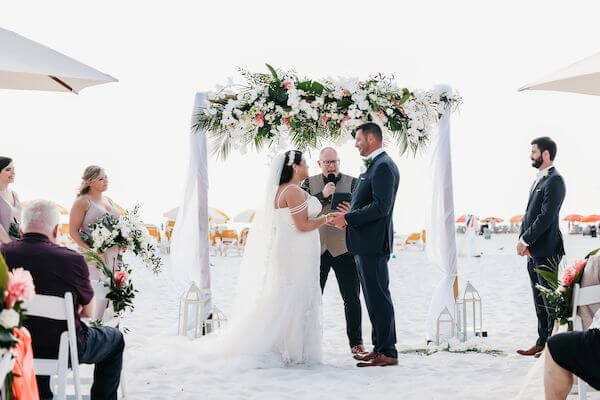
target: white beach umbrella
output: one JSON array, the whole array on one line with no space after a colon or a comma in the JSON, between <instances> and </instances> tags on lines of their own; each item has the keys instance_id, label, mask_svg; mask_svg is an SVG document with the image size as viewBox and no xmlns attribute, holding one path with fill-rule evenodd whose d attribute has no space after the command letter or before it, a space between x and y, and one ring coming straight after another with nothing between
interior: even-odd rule
<instances>
[{"instance_id":1,"label":"white beach umbrella","mask_svg":"<svg viewBox=\"0 0 600 400\"><path fill-rule=\"evenodd\" d=\"M222 211L218 209L213 207L209 207L208 212L209 222L213 224L221 224L225 223L230 220L230 217ZM179 209L179 207L177 207L163 213L163 216L171 220L176 220Z\"/></svg>"},{"instance_id":2,"label":"white beach umbrella","mask_svg":"<svg viewBox=\"0 0 600 400\"><path fill-rule=\"evenodd\" d=\"M116 82L117 79L36 42L30 40L11 31L0 28L0 88L7 89L52 91L72 92L77 93L87 87L110 82Z\"/></svg>"},{"instance_id":3,"label":"white beach umbrella","mask_svg":"<svg viewBox=\"0 0 600 400\"><path fill-rule=\"evenodd\" d=\"M542 90L568 92L592 95L600 95L600 53L597 53L558 71L542 79L526 85L520 88L519 91L528 90Z\"/></svg>"},{"instance_id":4,"label":"white beach umbrella","mask_svg":"<svg viewBox=\"0 0 600 400\"><path fill-rule=\"evenodd\" d=\"M234 217L233 222L244 223L252 223L255 215L255 210L251 209L249 209L240 213Z\"/></svg>"}]
</instances>

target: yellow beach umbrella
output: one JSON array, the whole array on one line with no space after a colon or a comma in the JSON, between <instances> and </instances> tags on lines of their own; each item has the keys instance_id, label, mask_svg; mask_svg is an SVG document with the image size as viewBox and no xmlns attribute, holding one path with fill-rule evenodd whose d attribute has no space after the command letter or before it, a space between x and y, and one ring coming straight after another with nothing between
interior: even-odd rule
<instances>
[{"instance_id":1,"label":"yellow beach umbrella","mask_svg":"<svg viewBox=\"0 0 600 400\"><path fill-rule=\"evenodd\" d=\"M256 211L252 209L248 209L236 215L233 220L234 222L245 223L252 223L255 216Z\"/></svg>"}]
</instances>

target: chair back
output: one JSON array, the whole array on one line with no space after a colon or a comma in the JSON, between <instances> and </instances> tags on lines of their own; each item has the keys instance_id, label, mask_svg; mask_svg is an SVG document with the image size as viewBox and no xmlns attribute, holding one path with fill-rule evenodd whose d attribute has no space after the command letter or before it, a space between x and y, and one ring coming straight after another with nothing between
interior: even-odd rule
<instances>
[{"instance_id":1,"label":"chair back","mask_svg":"<svg viewBox=\"0 0 600 400\"><path fill-rule=\"evenodd\" d=\"M49 376L58 375L59 381L59 389L54 398L65 398L66 375L68 368L68 359L69 353L71 358L71 367L75 384L75 399L81 400L81 391L79 385L79 365L76 333L74 320L74 311L73 298L71 292L66 292L63 298L57 296L39 295L37 293L27 305L27 315L31 316L61 321L64 320L67 324L67 330L61 334L59 341L59 350L58 359L34 359L34 364L36 375Z\"/></svg>"},{"instance_id":2,"label":"chair back","mask_svg":"<svg viewBox=\"0 0 600 400\"><path fill-rule=\"evenodd\" d=\"M572 305L573 303L572 315L572 319L575 321L577 317L577 310L579 306L584 306L593 304L600 303L600 285L595 285L591 286L581 287L579 283L574 285Z\"/></svg>"}]
</instances>

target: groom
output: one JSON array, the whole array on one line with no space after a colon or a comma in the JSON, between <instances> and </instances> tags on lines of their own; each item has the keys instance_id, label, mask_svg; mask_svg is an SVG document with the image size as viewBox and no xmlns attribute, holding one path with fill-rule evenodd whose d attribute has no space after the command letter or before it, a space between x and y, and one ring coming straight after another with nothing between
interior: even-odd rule
<instances>
[{"instance_id":1,"label":"groom","mask_svg":"<svg viewBox=\"0 0 600 400\"><path fill-rule=\"evenodd\" d=\"M333 214L330 223L339 228L347 226L346 234L348 250L354 255L372 327L372 340L374 348L371 353L353 356L360 361L358 367L397 365L396 335L393 305L389 288L388 261L393 248L393 235L392 214L399 182L399 173L395 164L382 148L382 130L377 124L368 122L358 127L356 131L355 144L364 160L365 170L360 176L352 196L352 204L339 205L340 213Z\"/></svg>"}]
</instances>

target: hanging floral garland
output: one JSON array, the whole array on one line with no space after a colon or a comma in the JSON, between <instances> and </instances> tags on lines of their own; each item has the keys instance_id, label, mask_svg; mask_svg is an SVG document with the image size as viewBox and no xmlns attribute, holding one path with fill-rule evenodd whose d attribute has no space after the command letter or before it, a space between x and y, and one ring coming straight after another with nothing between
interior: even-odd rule
<instances>
[{"instance_id":1,"label":"hanging floral garland","mask_svg":"<svg viewBox=\"0 0 600 400\"><path fill-rule=\"evenodd\" d=\"M267 64L270 74L239 71L246 80L246 85L230 85L209 96L206 106L196 111L193 116L192 125L194 132L205 131L213 141L213 152L225 158L233 148L244 152L249 145L259 150L265 147L278 151L291 145L298 149L318 148L323 141L340 142L353 135L356 127L367 121L377 122L399 146L401 155L410 150L414 153L424 148L443 114L456 108L461 102L460 96L453 92L427 91L413 91L396 86L393 76L379 74L365 81L353 79L325 80L321 82L309 79L299 79L295 73L276 70Z\"/></svg>"}]
</instances>

